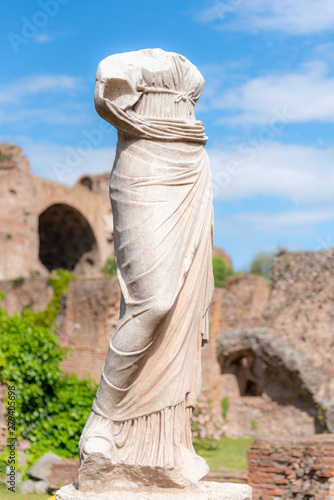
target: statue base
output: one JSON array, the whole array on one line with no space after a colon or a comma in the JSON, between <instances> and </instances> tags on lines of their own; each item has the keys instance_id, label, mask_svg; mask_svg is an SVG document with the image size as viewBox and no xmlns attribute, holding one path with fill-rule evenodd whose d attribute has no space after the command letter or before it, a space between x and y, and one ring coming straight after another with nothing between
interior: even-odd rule
<instances>
[{"instance_id":1,"label":"statue base","mask_svg":"<svg viewBox=\"0 0 334 500\"><path fill-rule=\"evenodd\" d=\"M77 489L77 484L67 485L58 490L55 495L56 500L153 500L192 500L195 498L201 500L252 500L252 489L248 485L244 485L227 483L221 483L206 481L200 481L195 488L190 487L181 489L177 488L161 488L155 487L127 488L116 488L110 491L105 491L101 492L95 491L83 491Z\"/></svg>"}]
</instances>

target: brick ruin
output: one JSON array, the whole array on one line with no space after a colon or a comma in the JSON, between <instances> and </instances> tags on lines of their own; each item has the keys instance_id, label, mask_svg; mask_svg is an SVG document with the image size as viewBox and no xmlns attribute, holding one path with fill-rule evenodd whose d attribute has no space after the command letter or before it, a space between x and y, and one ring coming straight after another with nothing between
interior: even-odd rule
<instances>
[{"instance_id":1,"label":"brick ruin","mask_svg":"<svg viewBox=\"0 0 334 500\"><path fill-rule=\"evenodd\" d=\"M328 407L328 416L333 411L334 393L334 367L332 361L334 346L334 311L332 306L334 298L334 249L324 251L312 252L281 253L275 259L272 271L272 282L269 300L262 313L262 322L254 327L250 324L246 325L239 323L221 331L217 338L217 354L222 370L227 376L231 376L230 386L239 376L239 390L246 391L247 398L234 399L230 418L237 423L234 435L245 433L250 436L276 438L293 436L303 438L321 430L317 417L319 404ZM258 432L252 433L249 424L250 417L254 427L258 427ZM272 418L274 414L280 415L280 419ZM240 382L243 375L248 381Z\"/></svg>"},{"instance_id":2,"label":"brick ruin","mask_svg":"<svg viewBox=\"0 0 334 500\"><path fill-rule=\"evenodd\" d=\"M257 276L236 276L229 278L226 288L215 289L210 311L210 343L203 348L202 357L203 378L202 392L214 401L215 408L221 411L222 398L228 398L227 426L226 433L228 437L246 437L282 439L291 437L307 438L322 430L317 415L319 403L331 404L332 396L333 369L330 360L333 347L329 340L333 330L332 311L321 303L325 298L318 294L319 282L315 282L316 292L311 293L311 278L314 274L314 269L309 262L318 262L319 267L317 280L321 281L325 296L331 299L334 287L330 265L334 260L334 250L322 252L281 254L276 258L273 270L273 280L271 290L264 278ZM71 356L63 364L64 371L77 373L81 378L88 374L98 382L107 351L110 337L118 321L120 294L117 277L83 276L70 283L61 317L60 338L62 346L73 349ZM12 282L0 282L0 289L5 289L5 306L10 313L30 304L37 310L44 308L52 293L46 278L39 277L32 280L27 280L19 286ZM283 304L285 283L289 283L288 300ZM328 341L324 346L318 344L321 332ZM309 310L307 323L304 319L303 310ZM289 334L288 325L292 325L293 333ZM321 325L322 332L315 329L317 324ZM324 266L325 272L321 271L320 265ZM295 279L296 286L290 284ZM320 364L318 359L326 361ZM300 275L301 267L304 274Z\"/></svg>"},{"instance_id":3,"label":"brick ruin","mask_svg":"<svg viewBox=\"0 0 334 500\"><path fill-rule=\"evenodd\" d=\"M20 277L28 278L37 275L46 276L50 270L60 267L86 275L93 275L99 272L106 259L113 252L112 217L108 194L109 174L81 177L74 186L70 187L31 175L29 163L19 147L9 144L0 144L0 280L8 280Z\"/></svg>"},{"instance_id":4,"label":"brick ruin","mask_svg":"<svg viewBox=\"0 0 334 500\"><path fill-rule=\"evenodd\" d=\"M304 499L315 500L334 500L334 435L320 434L302 442L295 441L285 442L274 442L266 440L257 440L250 448L248 454L248 481L253 490L253 500L272 500L281 499L286 500L295 499L300 500Z\"/></svg>"}]
</instances>

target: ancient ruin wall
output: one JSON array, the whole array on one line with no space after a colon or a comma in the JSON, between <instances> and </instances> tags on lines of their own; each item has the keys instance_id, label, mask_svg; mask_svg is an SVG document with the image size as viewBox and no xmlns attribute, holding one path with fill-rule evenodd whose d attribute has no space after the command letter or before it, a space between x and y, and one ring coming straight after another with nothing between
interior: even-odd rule
<instances>
[{"instance_id":1,"label":"ancient ruin wall","mask_svg":"<svg viewBox=\"0 0 334 500\"><path fill-rule=\"evenodd\" d=\"M248 454L248 480L253 489L253 500L275 500L279 498L286 500L294 499L329 500L334 499L334 436L325 434L316 436L304 442L295 442L291 441L277 442L262 440L257 440L250 448Z\"/></svg>"},{"instance_id":2,"label":"ancient ruin wall","mask_svg":"<svg viewBox=\"0 0 334 500\"><path fill-rule=\"evenodd\" d=\"M71 187L37 177L32 176L27 158L22 153L20 147L9 144L0 144L0 280L8 280L20 277L26 278L37 275L47 275L47 271L57 267L64 267L84 275L97 275L106 260L113 252L113 231L111 207L108 195L109 174L87 176L79 180L75 186Z\"/></svg>"},{"instance_id":3,"label":"ancient ruin wall","mask_svg":"<svg viewBox=\"0 0 334 500\"><path fill-rule=\"evenodd\" d=\"M120 297L120 288L116 277L98 277L94 278L83 278L70 282L66 300L66 308L60 331L61 346L74 349L72 355L63 361L62 367L64 371L69 373L73 372L82 378L87 374L98 382L100 380L102 367L108 350L110 337L114 331L118 321Z\"/></svg>"},{"instance_id":4,"label":"ancient ruin wall","mask_svg":"<svg viewBox=\"0 0 334 500\"><path fill-rule=\"evenodd\" d=\"M273 335L280 339L281 343L295 349L304 359L310 370L323 373L323 383L316 396L317 401L334 398L334 366L333 361L334 341L334 248L325 251L309 252L282 253L275 258L271 276L272 280L272 286L270 300L264 314L264 318Z\"/></svg>"},{"instance_id":5,"label":"ancient ruin wall","mask_svg":"<svg viewBox=\"0 0 334 500\"><path fill-rule=\"evenodd\" d=\"M262 313L267 304L269 296L269 289L265 279L258 276L250 276L244 275L229 278L226 288L215 288L210 308L210 341L202 350L202 371L203 375L202 384L202 392L215 402L216 409L221 410L221 401L224 396L235 398L239 396L239 391L236 385L235 377L221 373L221 368L217 359L216 340L218 334L223 331L234 327L237 325L262 326Z\"/></svg>"},{"instance_id":6,"label":"ancient ruin wall","mask_svg":"<svg viewBox=\"0 0 334 500\"><path fill-rule=\"evenodd\" d=\"M3 280L18 276L28 277L33 273L37 272L47 274L44 268L40 263L38 257L38 221L36 215L36 190L32 178L27 158L21 152L21 148L8 144L0 144L0 279Z\"/></svg>"},{"instance_id":7,"label":"ancient ruin wall","mask_svg":"<svg viewBox=\"0 0 334 500\"><path fill-rule=\"evenodd\" d=\"M325 251L313 252L288 252L278 255L275 259L271 274L272 284L270 300L264 314L265 319L268 327L272 328L274 333L282 339L293 345L307 356L311 355L315 363L323 364L324 360L330 360L334 347L334 248Z\"/></svg>"}]
</instances>

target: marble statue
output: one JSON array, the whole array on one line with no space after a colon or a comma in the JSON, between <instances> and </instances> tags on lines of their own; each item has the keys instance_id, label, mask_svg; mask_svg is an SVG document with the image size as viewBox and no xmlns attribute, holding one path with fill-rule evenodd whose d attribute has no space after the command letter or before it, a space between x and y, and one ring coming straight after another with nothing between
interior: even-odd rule
<instances>
[{"instance_id":1,"label":"marble statue","mask_svg":"<svg viewBox=\"0 0 334 500\"><path fill-rule=\"evenodd\" d=\"M95 103L98 114L118 129L118 144L110 182L110 196L114 220L114 243L118 277L122 293L119 323L112 337L95 401L80 440L79 491L72 486L63 487L56 495L58 500L102 498L137 498L134 488L153 487L171 491L168 498L195 498L190 491L208 471L205 461L196 454L192 445L190 419L201 386L201 345L208 341L208 309L213 289L212 260L213 216L211 178L203 123L195 119L194 106L203 89L204 81L199 70L183 56L158 49L149 49L109 56L98 67L95 91ZM250 488L236 485L237 496L233 496L230 489L219 485L220 494L213 494L214 483L207 483L207 494L198 488L197 498L249 499ZM140 492L139 498L165 498L164 493L154 494ZM178 495L173 488L183 488Z\"/></svg>"},{"instance_id":2,"label":"marble statue","mask_svg":"<svg viewBox=\"0 0 334 500\"><path fill-rule=\"evenodd\" d=\"M204 86L204 80L199 70L183 56L156 49L112 55L103 60L98 67L95 92L95 104L99 115L118 129L117 149L110 182L110 196L114 220L114 239L118 278L122 293L120 319L112 338L93 408L80 440L80 457L79 484L89 484L92 479L85 464L95 462L92 457L119 467L132 466L141 481L143 467L155 468L161 472L155 481L185 484L197 481L209 471L205 461L195 454L191 440L190 419L201 385L200 348L208 339L208 309L213 289L212 260L213 215L211 178L203 123L196 120L193 108ZM117 467L111 467L110 480L115 479Z\"/></svg>"}]
</instances>

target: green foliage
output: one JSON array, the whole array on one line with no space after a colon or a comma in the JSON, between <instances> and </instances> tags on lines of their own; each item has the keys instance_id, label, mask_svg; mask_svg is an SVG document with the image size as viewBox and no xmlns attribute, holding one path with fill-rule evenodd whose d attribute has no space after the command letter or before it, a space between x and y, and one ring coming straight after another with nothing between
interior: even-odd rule
<instances>
[{"instance_id":1,"label":"green foliage","mask_svg":"<svg viewBox=\"0 0 334 500\"><path fill-rule=\"evenodd\" d=\"M229 407L229 398L227 397L225 397L221 400L222 410L223 419L226 420L227 414Z\"/></svg>"},{"instance_id":2,"label":"green foliage","mask_svg":"<svg viewBox=\"0 0 334 500\"><path fill-rule=\"evenodd\" d=\"M32 322L30 317L25 317L17 314L10 316L1 308L0 315L1 358L5 360L5 365L2 371L2 378L9 381L11 385L15 387L16 395L16 407L17 411L16 422L19 428L27 435L39 420L46 418L48 414L48 404L53 397L61 376L59 365L60 361L65 358L65 351L58 348L58 339L55 333L51 332L49 328L41 325L37 326Z\"/></svg>"},{"instance_id":3,"label":"green foliage","mask_svg":"<svg viewBox=\"0 0 334 500\"><path fill-rule=\"evenodd\" d=\"M270 272L274 259L275 253L271 252L261 252L255 256L251 264L249 273L255 275L260 275L266 277L268 280L270 277Z\"/></svg>"},{"instance_id":4,"label":"green foliage","mask_svg":"<svg viewBox=\"0 0 334 500\"><path fill-rule=\"evenodd\" d=\"M328 433L327 422L327 409L325 405L317 405L317 418L322 428L322 432L324 433Z\"/></svg>"},{"instance_id":5,"label":"green foliage","mask_svg":"<svg viewBox=\"0 0 334 500\"><path fill-rule=\"evenodd\" d=\"M25 279L23 276L19 276L15 278L14 279L13 281L14 287L18 287L22 285L24 283Z\"/></svg>"},{"instance_id":6,"label":"green foliage","mask_svg":"<svg viewBox=\"0 0 334 500\"><path fill-rule=\"evenodd\" d=\"M17 314L10 316L0 307L0 361L1 377L9 385L15 387L16 405L16 428L17 434L30 440L32 444L29 457L31 463L48 451L52 451L61 456L70 457L77 453L77 446L81 432L88 417L96 389L96 384L90 380L79 381L75 375L63 376L60 367L61 361L66 357L67 351L59 347L55 321L57 316L62 294L67 289L68 281L74 277L67 271L59 270L50 276L50 282L54 290L54 295L44 312L36 314L27 309L21 315Z\"/></svg>"},{"instance_id":7,"label":"green foliage","mask_svg":"<svg viewBox=\"0 0 334 500\"><path fill-rule=\"evenodd\" d=\"M105 275L113 276L117 275L117 269L115 259L114 257L108 257L104 266L101 270L101 272Z\"/></svg>"},{"instance_id":8,"label":"green foliage","mask_svg":"<svg viewBox=\"0 0 334 500\"><path fill-rule=\"evenodd\" d=\"M67 290L69 282L77 276L72 275L70 271L62 269L58 269L51 273L49 279L50 284L53 289L53 296L48 305L46 309L42 312L36 313L29 309L24 310L23 316L28 318L36 325L42 325L49 328L53 326L59 312L61 301L62 296Z\"/></svg>"},{"instance_id":9,"label":"green foliage","mask_svg":"<svg viewBox=\"0 0 334 500\"><path fill-rule=\"evenodd\" d=\"M234 273L232 267L227 265L225 260L222 257L216 256L212 258L213 269L214 281L214 286L218 288L221 288L226 286L226 284L228 276L232 276Z\"/></svg>"},{"instance_id":10,"label":"green foliage","mask_svg":"<svg viewBox=\"0 0 334 500\"><path fill-rule=\"evenodd\" d=\"M88 379L84 380L80 380L74 375L64 377L59 381L53 398L49 399L47 407L47 416L30 430L28 437L32 444L31 451L33 457L39 457L47 451L52 451L57 454L64 457L72 457L77 455L80 435L88 418L97 387L94 381Z\"/></svg>"}]
</instances>

